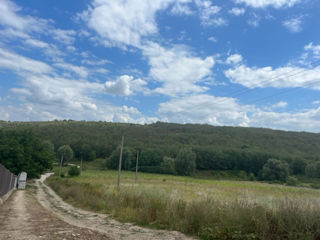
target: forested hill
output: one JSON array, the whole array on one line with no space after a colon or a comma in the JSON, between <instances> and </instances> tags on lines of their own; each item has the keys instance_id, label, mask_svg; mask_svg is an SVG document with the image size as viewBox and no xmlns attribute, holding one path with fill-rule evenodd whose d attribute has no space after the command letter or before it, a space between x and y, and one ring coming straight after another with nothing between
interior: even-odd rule
<instances>
[{"instance_id":1,"label":"forested hill","mask_svg":"<svg viewBox=\"0 0 320 240\"><path fill-rule=\"evenodd\" d=\"M230 150L242 153L260 153L267 154L281 158L293 158L297 157L307 159L314 159L320 156L320 134L301 132L291 132L258 128L230 127L217 127L208 125L192 124L186 124L158 123L147 125L101 122L69 121L35 122L8 122L0 121L0 129L30 130L37 136L44 140L50 140L54 145L56 150L59 146L66 144L70 145L75 152L76 156L79 155L80 148L86 147L94 150L97 157L108 157L119 144L123 134L125 137L125 146L134 149L157 149L163 153L160 155L174 156L181 147L190 147L196 151L206 150L211 151L219 151Z\"/></svg>"}]
</instances>

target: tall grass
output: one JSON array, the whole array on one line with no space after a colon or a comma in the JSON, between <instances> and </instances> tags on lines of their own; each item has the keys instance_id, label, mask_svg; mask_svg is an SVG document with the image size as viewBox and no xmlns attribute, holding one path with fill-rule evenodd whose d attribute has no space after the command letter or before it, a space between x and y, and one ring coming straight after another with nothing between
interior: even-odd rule
<instances>
[{"instance_id":1,"label":"tall grass","mask_svg":"<svg viewBox=\"0 0 320 240\"><path fill-rule=\"evenodd\" d=\"M115 192L114 178L115 172L88 172L81 177L72 179L52 177L48 180L48 184L63 198L76 206L90 210L112 214L117 220L134 222L146 226L180 231L184 233L197 236L202 239L236 240L247 239L275 240L280 239L294 239L312 240L316 238L320 232L320 210L319 199L320 195L318 191L270 185L239 182L200 181L188 178L171 177L167 176L168 180L162 175L140 175L140 185L129 184L130 174L125 176L120 193ZM220 193L228 190L226 194ZM278 191L277 195L272 194ZM190 193L192 189L194 193Z\"/></svg>"}]
</instances>

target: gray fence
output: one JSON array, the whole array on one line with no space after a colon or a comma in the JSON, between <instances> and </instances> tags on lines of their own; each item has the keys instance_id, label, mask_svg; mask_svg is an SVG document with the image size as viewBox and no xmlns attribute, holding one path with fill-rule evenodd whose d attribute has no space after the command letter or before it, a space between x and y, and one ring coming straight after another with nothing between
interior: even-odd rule
<instances>
[{"instance_id":1,"label":"gray fence","mask_svg":"<svg viewBox=\"0 0 320 240\"><path fill-rule=\"evenodd\" d=\"M12 173L1 164L0 165L0 198L7 194L7 193L15 187L16 183L17 176Z\"/></svg>"}]
</instances>

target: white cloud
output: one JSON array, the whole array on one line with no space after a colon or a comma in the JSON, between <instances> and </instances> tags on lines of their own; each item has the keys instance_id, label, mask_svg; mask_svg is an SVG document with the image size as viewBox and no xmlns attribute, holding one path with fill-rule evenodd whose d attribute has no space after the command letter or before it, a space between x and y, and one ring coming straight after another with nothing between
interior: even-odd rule
<instances>
[{"instance_id":1,"label":"white cloud","mask_svg":"<svg viewBox=\"0 0 320 240\"><path fill-rule=\"evenodd\" d=\"M244 65L240 65L232 69L225 70L225 76L229 78L231 82L240 84L245 86L249 88L264 87L285 88L290 87L299 87L316 89L320 90L320 77L319 73L320 67L312 68L311 69L296 67L281 67L273 69L272 67L255 68L251 68Z\"/></svg>"},{"instance_id":2,"label":"white cloud","mask_svg":"<svg viewBox=\"0 0 320 240\"><path fill-rule=\"evenodd\" d=\"M253 13L250 18L247 22L248 24L254 27L258 27L260 24L261 17L255 13Z\"/></svg>"},{"instance_id":3,"label":"white cloud","mask_svg":"<svg viewBox=\"0 0 320 240\"><path fill-rule=\"evenodd\" d=\"M235 8L237 7L230 9L228 12L228 13L233 15L238 16L244 15L244 14L246 10L243 8Z\"/></svg>"},{"instance_id":4,"label":"white cloud","mask_svg":"<svg viewBox=\"0 0 320 240\"><path fill-rule=\"evenodd\" d=\"M241 55L237 54L234 54L230 56L226 59L226 64L233 64L235 65L241 62L243 61L241 60L243 60Z\"/></svg>"},{"instance_id":5,"label":"white cloud","mask_svg":"<svg viewBox=\"0 0 320 240\"><path fill-rule=\"evenodd\" d=\"M154 90L163 94L172 96L196 92L202 92L207 90L207 88L199 85L198 84L202 82L211 75L211 69L214 65L214 58L210 56L203 59L202 58L193 56L188 50L180 46L177 46L167 49L155 43L150 43L143 48L143 53L148 59L150 67L149 75L155 80L163 85Z\"/></svg>"},{"instance_id":6,"label":"white cloud","mask_svg":"<svg viewBox=\"0 0 320 240\"><path fill-rule=\"evenodd\" d=\"M223 18L218 15L221 10L221 7L214 5L209 1L207 0L195 0L195 4L196 4L199 10L200 20L201 18L201 23L206 26L224 26L228 24L226 19Z\"/></svg>"},{"instance_id":7,"label":"white cloud","mask_svg":"<svg viewBox=\"0 0 320 240\"><path fill-rule=\"evenodd\" d=\"M320 104L320 100L315 100L317 101L314 101L311 103L315 105Z\"/></svg>"},{"instance_id":8,"label":"white cloud","mask_svg":"<svg viewBox=\"0 0 320 240\"><path fill-rule=\"evenodd\" d=\"M123 45L140 46L141 42L141 38L156 34L158 30L155 20L156 12L167 8L174 0L159 0L149 1L139 0L135 1L125 0L118 1L100 0L94 0L92 4L87 11L83 12L80 16L87 24L92 29L97 32L102 39L112 45Z\"/></svg>"},{"instance_id":9,"label":"white cloud","mask_svg":"<svg viewBox=\"0 0 320 240\"><path fill-rule=\"evenodd\" d=\"M275 109L276 108L286 108L288 105L288 103L284 101L279 101L281 102L278 102L272 105L271 108Z\"/></svg>"},{"instance_id":10,"label":"white cloud","mask_svg":"<svg viewBox=\"0 0 320 240\"><path fill-rule=\"evenodd\" d=\"M23 32L42 32L45 28L47 24L47 20L39 19L34 17L28 16L20 16L18 12L22 9L19 7L11 1L7 0L1 0L0 3L0 24L14 29Z\"/></svg>"},{"instance_id":11,"label":"white cloud","mask_svg":"<svg viewBox=\"0 0 320 240\"><path fill-rule=\"evenodd\" d=\"M290 32L295 33L302 31L302 17L299 17L290 19L287 20L282 22L283 26L287 28Z\"/></svg>"},{"instance_id":12,"label":"white cloud","mask_svg":"<svg viewBox=\"0 0 320 240\"><path fill-rule=\"evenodd\" d=\"M89 74L89 70L86 68L82 66L78 66L71 64L62 62L60 63L56 63L54 64L56 67L64 69L66 71L70 72L70 71L75 73L82 78L87 78Z\"/></svg>"},{"instance_id":13,"label":"white cloud","mask_svg":"<svg viewBox=\"0 0 320 240\"><path fill-rule=\"evenodd\" d=\"M4 49L0 48L0 68L10 69L10 70L14 71L19 74L23 74L24 72L28 72L36 74L49 73L53 72L53 69L47 64L40 61L34 60L17 54Z\"/></svg>"},{"instance_id":14,"label":"white cloud","mask_svg":"<svg viewBox=\"0 0 320 240\"><path fill-rule=\"evenodd\" d=\"M195 13L189 8L188 3L192 2L192 0L187 0L181 1L181 0L177 2L173 5L173 6L171 10L171 13L177 15L191 15Z\"/></svg>"},{"instance_id":15,"label":"white cloud","mask_svg":"<svg viewBox=\"0 0 320 240\"><path fill-rule=\"evenodd\" d=\"M167 102L159 104L159 108L158 113L165 121L173 122L186 123L206 123L214 125L227 125L246 126L250 123L247 115L247 111L252 107L248 106L240 106L235 99L232 98L216 97L205 94L201 94L199 95L193 95L177 99L173 99Z\"/></svg>"},{"instance_id":16,"label":"white cloud","mask_svg":"<svg viewBox=\"0 0 320 240\"><path fill-rule=\"evenodd\" d=\"M134 92L143 91L144 87L147 83L141 79L135 79L131 76L125 75L123 75L119 77L114 81L109 81L105 82L105 91L109 94L115 95L128 96L134 93Z\"/></svg>"},{"instance_id":17,"label":"white cloud","mask_svg":"<svg viewBox=\"0 0 320 240\"><path fill-rule=\"evenodd\" d=\"M74 43L75 39L76 32L73 30L68 30L56 29L52 29L51 31L51 35L52 33L54 39L58 41L67 45L70 45Z\"/></svg>"},{"instance_id":18,"label":"white cloud","mask_svg":"<svg viewBox=\"0 0 320 240\"><path fill-rule=\"evenodd\" d=\"M316 132L320 132L320 127L319 123L320 119L320 107L314 109L302 110L299 112L294 113L286 112L279 113L270 111L266 111L258 110L253 113L250 117L250 122L249 126L250 126L279 129L288 130L305 131Z\"/></svg>"},{"instance_id":19,"label":"white cloud","mask_svg":"<svg viewBox=\"0 0 320 240\"><path fill-rule=\"evenodd\" d=\"M262 110L252 105L241 105L235 98L216 97L205 94L200 94L176 99L172 99L159 105L158 113L162 121L185 123L203 123L222 126L264 127L277 129L303 131L320 132L320 127L319 123L320 119L320 107L314 109L300 110L302 111L292 113L288 112L278 112ZM280 102L278 107L285 107L285 104Z\"/></svg>"},{"instance_id":20,"label":"white cloud","mask_svg":"<svg viewBox=\"0 0 320 240\"><path fill-rule=\"evenodd\" d=\"M217 43L217 39L214 37L212 36L208 38L208 40L215 43L216 41Z\"/></svg>"},{"instance_id":21,"label":"white cloud","mask_svg":"<svg viewBox=\"0 0 320 240\"><path fill-rule=\"evenodd\" d=\"M310 42L309 44L304 47L304 50L308 52L311 52L313 56L312 57L316 58L320 58L320 45L314 45L313 42Z\"/></svg>"},{"instance_id":22,"label":"white cloud","mask_svg":"<svg viewBox=\"0 0 320 240\"><path fill-rule=\"evenodd\" d=\"M302 0L233 0L237 3L243 3L247 5L248 6L255 8L259 8L272 7L276 8L287 7L291 7L300 2Z\"/></svg>"}]
</instances>

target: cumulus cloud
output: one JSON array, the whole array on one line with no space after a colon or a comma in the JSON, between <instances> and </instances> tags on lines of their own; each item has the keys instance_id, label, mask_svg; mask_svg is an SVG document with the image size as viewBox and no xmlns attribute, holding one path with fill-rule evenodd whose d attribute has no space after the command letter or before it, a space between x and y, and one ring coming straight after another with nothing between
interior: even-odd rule
<instances>
[{"instance_id":1,"label":"cumulus cloud","mask_svg":"<svg viewBox=\"0 0 320 240\"><path fill-rule=\"evenodd\" d=\"M219 97L215 97L210 95L204 94L199 94L171 100L167 102L160 104L158 112L161 117L165 120L170 122L191 123L206 123L214 125L227 125L248 126L249 120L246 112L252 107L248 106L242 106L237 103L236 99L231 98Z\"/></svg>"},{"instance_id":2,"label":"cumulus cloud","mask_svg":"<svg viewBox=\"0 0 320 240\"><path fill-rule=\"evenodd\" d=\"M202 92L207 90L207 88L199 85L198 84L202 82L211 75L211 69L214 65L215 62L212 56L204 58L194 56L186 49L180 46L177 46L167 49L155 43L149 43L143 50L143 54L148 58L150 69L149 75L158 82L163 84L162 86L154 90L163 94L172 96L196 92Z\"/></svg>"},{"instance_id":3,"label":"cumulus cloud","mask_svg":"<svg viewBox=\"0 0 320 240\"><path fill-rule=\"evenodd\" d=\"M287 28L290 32L295 33L302 31L302 17L297 17L299 18L293 18L286 20L282 22L283 26Z\"/></svg>"},{"instance_id":4,"label":"cumulus cloud","mask_svg":"<svg viewBox=\"0 0 320 240\"><path fill-rule=\"evenodd\" d=\"M319 73L320 67L311 68L289 67L291 66L274 68L270 67L254 68L256 67L251 68L244 65L239 65L232 69L229 69L224 72L226 77L228 77L231 81L231 82L240 84L249 88L265 87L284 88L299 87L316 89L320 90L320 78Z\"/></svg>"},{"instance_id":5,"label":"cumulus cloud","mask_svg":"<svg viewBox=\"0 0 320 240\"><path fill-rule=\"evenodd\" d=\"M134 77L132 76L124 75L119 77L114 81L109 81L105 82L105 90L108 94L124 96L128 96L134 93L135 92L142 91L146 92L147 91L144 87L147 83L141 79L134 79Z\"/></svg>"},{"instance_id":6,"label":"cumulus cloud","mask_svg":"<svg viewBox=\"0 0 320 240\"><path fill-rule=\"evenodd\" d=\"M97 32L102 39L109 44L114 45L122 45L120 44L135 46L140 46L141 42L141 38L156 34L158 30L155 20L156 12L167 8L169 4L174 2L174 0L165 0L147 1L141 0L135 1L123 0L119 1L99 0L94 0L91 6L84 12L80 16L87 24L92 29Z\"/></svg>"},{"instance_id":7,"label":"cumulus cloud","mask_svg":"<svg viewBox=\"0 0 320 240\"><path fill-rule=\"evenodd\" d=\"M235 8L237 7L230 9L228 12L228 13L233 15L238 16L244 15L245 11L245 9L243 8Z\"/></svg>"},{"instance_id":8,"label":"cumulus cloud","mask_svg":"<svg viewBox=\"0 0 320 240\"><path fill-rule=\"evenodd\" d=\"M291 7L300 2L302 0L234 0L236 3L241 4L245 4L248 6L255 8L259 8L272 7L276 8L287 7Z\"/></svg>"}]
</instances>

